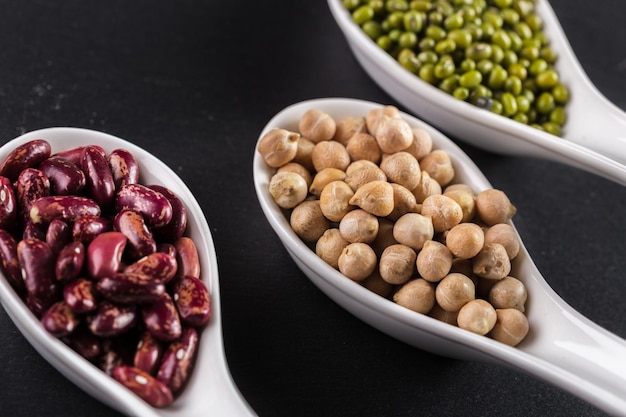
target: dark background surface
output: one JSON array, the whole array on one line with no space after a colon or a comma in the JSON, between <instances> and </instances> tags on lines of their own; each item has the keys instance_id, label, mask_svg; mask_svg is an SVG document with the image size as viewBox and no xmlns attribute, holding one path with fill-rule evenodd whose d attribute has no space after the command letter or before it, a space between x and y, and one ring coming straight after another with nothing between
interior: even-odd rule
<instances>
[{"instance_id":1,"label":"dark background surface","mask_svg":"<svg viewBox=\"0 0 626 417\"><path fill-rule=\"evenodd\" d=\"M63 2L2 0L0 34L0 143L33 129L55 126L75 126L101 130L127 139L147 149L173 168L195 193L211 226L220 270L224 342L231 373L243 395L260 416L602 416L603 412L535 378L496 366L442 358L411 347L385 335L354 318L313 286L287 255L264 218L252 187L252 157L258 134L270 117L289 104L310 98L340 96L360 98L387 104L397 104L374 84L355 61L323 0L301 2L280 0L246 2L111 0L104 2L67 0ZM475 159L495 188L505 190L518 209L515 222L531 256L554 289L583 314L622 337L626 337L626 249L626 188L570 167L537 159L494 155L458 142ZM0 309L0 416L118 416L115 412L84 393L43 360ZM555 0L551 1L585 70L600 90L622 109L626 108L625 3L621 0Z\"/></svg>"}]
</instances>

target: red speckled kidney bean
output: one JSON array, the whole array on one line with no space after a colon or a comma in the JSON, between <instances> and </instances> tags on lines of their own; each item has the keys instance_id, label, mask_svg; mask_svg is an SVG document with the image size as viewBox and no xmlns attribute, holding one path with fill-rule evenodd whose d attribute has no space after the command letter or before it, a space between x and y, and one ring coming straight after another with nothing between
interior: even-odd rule
<instances>
[{"instance_id":1,"label":"red speckled kidney bean","mask_svg":"<svg viewBox=\"0 0 626 417\"><path fill-rule=\"evenodd\" d=\"M16 180L20 173L24 170L28 168L34 167L49 157L51 153L51 145L45 140L36 139L18 146L10 152L6 159L0 164L0 175L8 178L12 181Z\"/></svg>"},{"instance_id":2,"label":"red speckled kidney bean","mask_svg":"<svg viewBox=\"0 0 626 417\"><path fill-rule=\"evenodd\" d=\"M109 165L105 158L97 149L92 146L86 146L81 156L81 167L85 174L88 189L93 199L98 203L102 210L107 210L114 205L115 193L115 185Z\"/></svg>"},{"instance_id":3,"label":"red speckled kidney bean","mask_svg":"<svg viewBox=\"0 0 626 417\"><path fill-rule=\"evenodd\" d=\"M45 311L41 320L43 326L48 332L57 337L65 336L73 332L78 324L78 320L70 307L63 301L58 301Z\"/></svg>"},{"instance_id":4,"label":"red speckled kidney bean","mask_svg":"<svg viewBox=\"0 0 626 417\"><path fill-rule=\"evenodd\" d=\"M15 193L11 181L6 177L0 176L0 228L5 229L14 228L17 217L18 207Z\"/></svg>"},{"instance_id":5,"label":"red speckled kidney bean","mask_svg":"<svg viewBox=\"0 0 626 417\"><path fill-rule=\"evenodd\" d=\"M97 216L86 215L78 218L74 221L72 229L72 236L74 240L80 241L84 244L87 245L98 235L105 232L112 231L112 221L108 218Z\"/></svg>"},{"instance_id":6,"label":"red speckled kidney bean","mask_svg":"<svg viewBox=\"0 0 626 417\"><path fill-rule=\"evenodd\" d=\"M54 156L59 156L69 160L78 166L81 166L81 160L82 154L85 148L89 146L95 149L99 152L106 158L106 152L100 145L93 145L88 145L75 147L67 150L60 151L55 153Z\"/></svg>"},{"instance_id":7,"label":"red speckled kidney bean","mask_svg":"<svg viewBox=\"0 0 626 417\"><path fill-rule=\"evenodd\" d=\"M63 297L65 302L74 313L81 314L95 311L98 307L99 295L93 282L84 278L80 278L67 283L63 290Z\"/></svg>"},{"instance_id":8,"label":"red speckled kidney bean","mask_svg":"<svg viewBox=\"0 0 626 417\"><path fill-rule=\"evenodd\" d=\"M68 282L77 278L81 272L84 264L85 256L85 248L81 241L72 241L61 249L55 263L55 277L60 282Z\"/></svg>"},{"instance_id":9,"label":"red speckled kidney bean","mask_svg":"<svg viewBox=\"0 0 626 417\"><path fill-rule=\"evenodd\" d=\"M45 240L49 247L50 247L54 254L58 254L63 247L72 241L72 232L70 226L65 222L59 219L54 219L48 226L46 233Z\"/></svg>"},{"instance_id":10,"label":"red speckled kidney bean","mask_svg":"<svg viewBox=\"0 0 626 417\"><path fill-rule=\"evenodd\" d=\"M87 248L87 268L89 276L94 279L111 275L119 271L121 263L123 252L127 244L127 238L121 232L112 231L100 234L93 239Z\"/></svg>"},{"instance_id":11,"label":"red speckled kidney bean","mask_svg":"<svg viewBox=\"0 0 626 417\"><path fill-rule=\"evenodd\" d=\"M169 189L160 185L149 185L148 188L155 190L164 196L170 203L172 207L172 218L166 225L155 229L154 232L155 236L161 241L168 242L174 242L183 235L187 225L187 216L185 206L175 193L174 193Z\"/></svg>"},{"instance_id":12,"label":"red speckled kidney bean","mask_svg":"<svg viewBox=\"0 0 626 417\"><path fill-rule=\"evenodd\" d=\"M148 277L153 281L164 284L170 281L175 276L177 269L177 262L175 257L162 252L155 252L145 256L132 264L128 265L124 270L125 273L142 275Z\"/></svg>"},{"instance_id":13,"label":"red speckled kidney bean","mask_svg":"<svg viewBox=\"0 0 626 417\"><path fill-rule=\"evenodd\" d=\"M169 388L146 372L131 366L118 366L113 371L113 377L119 382L137 395L149 404L155 407L160 408L169 405L173 402L173 396Z\"/></svg>"},{"instance_id":14,"label":"red speckled kidney bean","mask_svg":"<svg viewBox=\"0 0 626 417\"><path fill-rule=\"evenodd\" d=\"M182 328L178 313L172 299L168 293L164 293L157 301L142 306L141 313L145 327L157 340L168 342L174 341L181 336Z\"/></svg>"},{"instance_id":15,"label":"red speckled kidney bean","mask_svg":"<svg viewBox=\"0 0 626 417\"><path fill-rule=\"evenodd\" d=\"M58 195L72 195L81 194L86 184L86 179L84 173L79 166L67 159L57 156L52 156L45 160L39 165L39 169L44 173L49 180L51 189L51 194Z\"/></svg>"},{"instance_id":16,"label":"red speckled kidney bean","mask_svg":"<svg viewBox=\"0 0 626 417\"><path fill-rule=\"evenodd\" d=\"M119 189L116 199L116 207L117 211L121 211L125 209L129 209L139 213L143 216L148 226L155 228L162 227L169 223L172 218L172 207L167 198L160 193L141 184L126 184Z\"/></svg>"},{"instance_id":17,"label":"red speckled kidney bean","mask_svg":"<svg viewBox=\"0 0 626 417\"><path fill-rule=\"evenodd\" d=\"M19 261L22 268L22 273L27 292L31 302L31 307L35 308L34 314L41 314L54 303L58 299L59 289L54 273L55 263L55 257L52 251L46 243L38 239L31 238L20 241L17 246L17 252Z\"/></svg>"},{"instance_id":18,"label":"red speckled kidney bean","mask_svg":"<svg viewBox=\"0 0 626 417\"><path fill-rule=\"evenodd\" d=\"M0 262L2 270L13 288L20 294L25 290L24 281L22 277L21 269L17 253L17 242L10 233L0 228Z\"/></svg>"},{"instance_id":19,"label":"red speckled kidney bean","mask_svg":"<svg viewBox=\"0 0 626 417\"><path fill-rule=\"evenodd\" d=\"M50 183L48 178L41 170L33 168L28 168L21 172L16 181L16 190L19 209L19 213L20 219L24 222L30 221L30 210L32 202L42 197L49 196L50 194Z\"/></svg>"},{"instance_id":20,"label":"red speckled kidney bean","mask_svg":"<svg viewBox=\"0 0 626 417\"><path fill-rule=\"evenodd\" d=\"M133 328L137 320L137 313L135 305L123 305L117 304L107 301L103 301L99 306L97 310L93 316L89 317L88 324L92 333L98 336L106 337L117 336Z\"/></svg>"},{"instance_id":21,"label":"red speckled kidney bean","mask_svg":"<svg viewBox=\"0 0 626 417\"><path fill-rule=\"evenodd\" d=\"M115 230L122 233L127 237L129 249L128 254L133 259L138 259L156 251L156 242L151 232L145 223L143 216L137 212L129 209L124 209L115 216L113 226Z\"/></svg>"},{"instance_id":22,"label":"red speckled kidney bean","mask_svg":"<svg viewBox=\"0 0 626 417\"><path fill-rule=\"evenodd\" d=\"M174 244L177 258L178 268L176 276L178 277L189 276L200 277L200 268L199 255L195 244L192 239L185 237L180 237Z\"/></svg>"},{"instance_id":23,"label":"red speckled kidney bean","mask_svg":"<svg viewBox=\"0 0 626 417\"><path fill-rule=\"evenodd\" d=\"M100 278L97 282L97 290L106 298L117 303L128 304L143 304L152 303L158 300L165 292L165 286L160 282L150 279L150 277L138 274L126 273L116 273Z\"/></svg>"},{"instance_id":24,"label":"red speckled kidney bean","mask_svg":"<svg viewBox=\"0 0 626 417\"><path fill-rule=\"evenodd\" d=\"M72 222L78 218L86 215L99 216L101 212L100 206L93 200L89 198L78 196L46 196L38 199L32 202L30 212L30 220L36 224L44 223L48 224L55 219L59 219Z\"/></svg>"},{"instance_id":25,"label":"red speckled kidney bean","mask_svg":"<svg viewBox=\"0 0 626 417\"><path fill-rule=\"evenodd\" d=\"M137 368L146 372L152 375L155 375L159 367L163 351L163 344L153 337L150 332L146 331L141 335L133 359L133 365Z\"/></svg>"},{"instance_id":26,"label":"red speckled kidney bean","mask_svg":"<svg viewBox=\"0 0 626 417\"><path fill-rule=\"evenodd\" d=\"M121 149L115 149L108 156L107 160L112 173L116 189L120 189L123 185L138 183L139 181L139 167L135 158L129 150Z\"/></svg>"},{"instance_id":27,"label":"red speckled kidney bean","mask_svg":"<svg viewBox=\"0 0 626 417\"><path fill-rule=\"evenodd\" d=\"M73 332L64 338L67 344L81 356L89 360L93 360L100 356L101 352L101 339L95 335L87 328L85 326L79 325Z\"/></svg>"},{"instance_id":28,"label":"red speckled kidney bean","mask_svg":"<svg viewBox=\"0 0 626 417\"><path fill-rule=\"evenodd\" d=\"M211 316L211 307L209 294L208 290L203 281L198 278L191 276L184 276L175 280L172 285L172 297L177 308L182 323L196 327L204 326L209 320Z\"/></svg>"},{"instance_id":29,"label":"red speckled kidney bean","mask_svg":"<svg viewBox=\"0 0 626 417\"><path fill-rule=\"evenodd\" d=\"M196 355L199 337L197 331L193 328L184 328L180 339L170 344L164 353L159 370L157 374L157 379L167 385L173 393L177 393L182 389L189 377Z\"/></svg>"}]
</instances>

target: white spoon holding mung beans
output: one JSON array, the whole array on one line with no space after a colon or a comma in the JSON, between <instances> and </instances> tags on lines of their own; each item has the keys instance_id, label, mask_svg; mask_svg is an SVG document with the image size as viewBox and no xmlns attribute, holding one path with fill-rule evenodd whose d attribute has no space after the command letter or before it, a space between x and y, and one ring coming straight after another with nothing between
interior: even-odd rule
<instances>
[{"instance_id":1,"label":"white spoon holding mung beans","mask_svg":"<svg viewBox=\"0 0 626 417\"><path fill-rule=\"evenodd\" d=\"M209 290L212 311L210 320L201 331L195 364L187 384L182 393L172 404L164 408L152 407L77 353L60 340L48 333L34 314L29 310L4 277L0 275L0 300L5 310L16 326L36 350L62 374L92 396L116 410L130 416L153 417L185 417L215 415L252 416L256 415L236 388L228 369L224 351L222 335L218 270L215 250L210 230L201 208L191 192L182 180L167 166L157 158L143 149L125 140L101 132L75 128L48 128L27 133L0 147L0 160L5 160L10 151L19 145L35 139L43 139L51 143L52 153L90 144L102 146L107 153L120 148L130 151L138 162L140 173L140 182L144 184L159 184L172 190L184 204L187 214L187 234L194 242L198 250L202 279Z\"/></svg>"},{"instance_id":2,"label":"white spoon holding mung beans","mask_svg":"<svg viewBox=\"0 0 626 417\"><path fill-rule=\"evenodd\" d=\"M570 101L566 104L567 118L562 133L562 137L558 137L458 99L419 78L405 69L390 55L374 43L353 20L341 0L327 0L330 10L356 58L370 77L395 99L413 113L456 138L486 150L504 154L531 156L561 162L587 171L606 178L622 185L626 185L626 113L605 98L591 82L574 53L556 15L547 0L536 0L536 13L543 19L543 29L558 57L555 66L562 82L570 91Z\"/></svg>"},{"instance_id":3,"label":"white spoon holding mung beans","mask_svg":"<svg viewBox=\"0 0 626 417\"><path fill-rule=\"evenodd\" d=\"M298 266L317 287L352 314L381 331L406 343L435 354L461 359L483 361L508 367L537 377L565 390L612 414L624 414L626 406L626 341L600 327L583 316L562 300L551 288L540 273L522 243L519 254L513 261L511 275L524 282L528 292L526 312L530 325L530 332L518 346L511 347L485 336L481 336L412 311L378 295L346 277L325 262L297 236L284 212L274 201L268 189L274 170L267 165L259 152L255 152L253 170L256 193L263 211L288 253ZM270 129L279 128L297 131L299 118L309 109L317 109L325 112L337 120L349 116L362 116L383 105L352 99L332 98L306 101L285 108L269 121L259 136L259 141ZM492 188L487 179L469 157L447 137L427 124L407 114L401 114L411 126L426 129L433 138L434 148L446 150L453 161L456 174L453 183L461 182L470 185L475 192Z\"/></svg>"}]
</instances>

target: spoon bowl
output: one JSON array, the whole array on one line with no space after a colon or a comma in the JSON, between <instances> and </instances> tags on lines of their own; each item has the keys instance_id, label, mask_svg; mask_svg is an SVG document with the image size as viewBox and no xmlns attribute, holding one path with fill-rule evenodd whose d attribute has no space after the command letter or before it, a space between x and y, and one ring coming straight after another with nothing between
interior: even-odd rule
<instances>
[{"instance_id":1,"label":"spoon bowl","mask_svg":"<svg viewBox=\"0 0 626 417\"><path fill-rule=\"evenodd\" d=\"M169 407L159 409L152 407L75 352L60 340L50 335L17 295L3 275L0 281L0 302L16 326L36 350L61 373L89 394L120 412L130 416L157 417L224 415L251 416L255 415L237 390L230 375L225 356L222 338L219 283L215 248L207 222L199 205L185 184L173 171L157 158L143 149L125 140L101 132L75 128L48 128L27 133L0 147L0 160L4 160L13 148L34 139L44 139L52 145L52 153L88 144L100 145L108 152L121 147L130 151L138 161L140 172L140 182L144 184L160 184L175 192L185 206L188 219L187 234L197 245L203 279L211 295L212 317L201 333L196 362L188 383L183 392Z\"/></svg>"},{"instance_id":2,"label":"spoon bowl","mask_svg":"<svg viewBox=\"0 0 626 417\"><path fill-rule=\"evenodd\" d=\"M352 314L381 331L411 345L438 355L459 359L483 361L504 366L535 376L577 396L610 413L623 413L626 408L626 341L593 323L564 302L551 288L540 273L522 243L519 255L514 260L511 275L523 281L529 294L526 311L530 324L530 334L516 347L511 347L484 336L480 336L421 314L416 313L378 295L344 276L317 256L292 230L288 219L270 195L268 188L273 171L257 150L254 157L253 171L255 188L260 205L271 226L296 264L319 289ZM333 98L306 101L287 107L270 120L259 136L259 140L272 128L297 130L299 118L308 110L313 108L325 111L337 120L349 116L362 116L383 105L360 100ZM426 123L407 114L401 114L412 126L428 130L433 139L434 147L448 152L455 168L456 175L453 181L467 183L476 192L492 187L478 168L462 150L443 134Z\"/></svg>"},{"instance_id":3,"label":"spoon bowl","mask_svg":"<svg viewBox=\"0 0 626 417\"><path fill-rule=\"evenodd\" d=\"M563 129L563 137L558 137L491 112L455 98L451 95L422 80L402 67L395 59L374 43L352 19L340 0L328 0L330 11L358 61L369 76L392 97L413 113L456 138L488 151L505 154L529 156L548 159L573 166L606 178L622 185L626 185L626 113L605 98L591 82L577 59L553 10L546 0L536 0L536 11L543 20L543 27L552 47L558 54L556 68L563 83L569 88L571 98L566 107L568 119Z\"/></svg>"}]
</instances>

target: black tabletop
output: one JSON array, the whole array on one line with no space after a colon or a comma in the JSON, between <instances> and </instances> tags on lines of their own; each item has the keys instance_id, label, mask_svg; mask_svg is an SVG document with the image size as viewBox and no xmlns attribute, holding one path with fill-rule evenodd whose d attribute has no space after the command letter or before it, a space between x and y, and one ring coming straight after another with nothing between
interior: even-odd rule
<instances>
[{"instance_id":1,"label":"black tabletop","mask_svg":"<svg viewBox=\"0 0 626 417\"><path fill-rule=\"evenodd\" d=\"M128 139L152 152L175 170L195 194L211 226L219 263L225 351L234 382L259 416L599 416L605 413L563 391L525 374L489 364L453 360L427 353L391 338L356 319L321 293L292 262L263 216L252 186L252 158L258 134L270 117L289 104L310 98L344 96L398 105L370 79L355 60L323 0L301 2L282 0L240 2L115 0L104 1L1 1L0 48L0 144L30 130L54 126L74 126L100 130ZM621 337L626 337L626 248L626 188L572 167L533 158L496 155L458 142L480 166L495 188L504 189L518 209L515 222L528 250L552 287L577 310ZM103 405L64 378L33 349L0 308L0 416L118 416L117 412ZM625 2L621 1L551 0L554 7L585 70L600 90L619 107L626 108Z\"/></svg>"}]
</instances>

